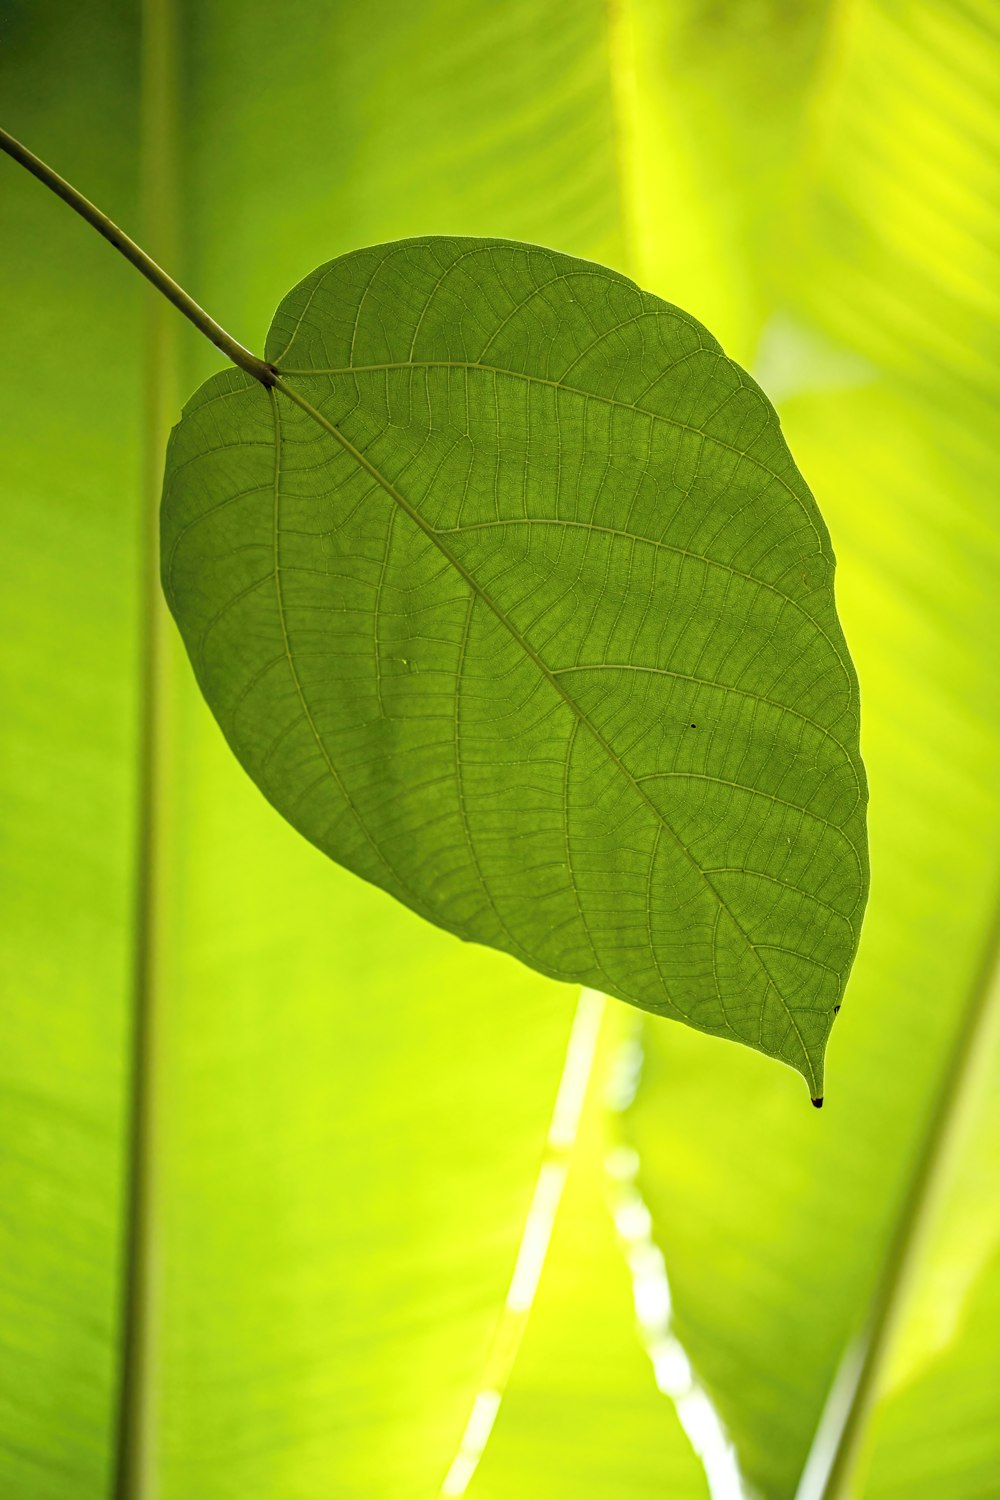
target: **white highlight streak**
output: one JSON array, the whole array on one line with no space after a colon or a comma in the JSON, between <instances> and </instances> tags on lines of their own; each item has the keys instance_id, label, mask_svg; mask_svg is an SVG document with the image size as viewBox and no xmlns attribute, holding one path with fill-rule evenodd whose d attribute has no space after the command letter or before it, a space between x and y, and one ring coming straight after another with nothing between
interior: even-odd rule
<instances>
[{"instance_id":1,"label":"white highlight streak","mask_svg":"<svg viewBox=\"0 0 1000 1500\"><path fill-rule=\"evenodd\" d=\"M605 996L591 990L583 990L575 1013L548 1135L548 1144L554 1150L569 1150L575 1142L587 1087L592 1069L599 1031L605 1008Z\"/></svg>"},{"instance_id":2,"label":"white highlight streak","mask_svg":"<svg viewBox=\"0 0 1000 1500\"><path fill-rule=\"evenodd\" d=\"M566 1176L566 1164L562 1162L545 1162L541 1168L527 1218L517 1259L506 1301L506 1308L513 1313L527 1312L534 1299L550 1240Z\"/></svg>"},{"instance_id":3,"label":"white highlight streak","mask_svg":"<svg viewBox=\"0 0 1000 1500\"><path fill-rule=\"evenodd\" d=\"M708 1394L695 1375L686 1352L672 1330L672 1301L664 1256L652 1237L652 1217L636 1183L641 1160L634 1149L621 1145L607 1156L606 1167L611 1186L611 1208L619 1241L632 1277L633 1297L640 1336L651 1362L657 1388L673 1401L682 1426L705 1471L712 1500L747 1500L735 1453ZM608 1090L608 1107L621 1114L632 1104L641 1075L642 1049L637 1033L620 1044Z\"/></svg>"},{"instance_id":4,"label":"white highlight streak","mask_svg":"<svg viewBox=\"0 0 1000 1500\"><path fill-rule=\"evenodd\" d=\"M826 1492L831 1466L841 1442L863 1362L864 1348L861 1339L855 1339L848 1346L836 1374L802 1473L795 1500L822 1500Z\"/></svg>"},{"instance_id":5,"label":"white highlight streak","mask_svg":"<svg viewBox=\"0 0 1000 1500\"><path fill-rule=\"evenodd\" d=\"M494 1390L481 1390L476 1397L460 1444L459 1451L443 1483L441 1492L443 1496L452 1497L464 1495L491 1433L501 1401L501 1393Z\"/></svg>"},{"instance_id":6,"label":"white highlight streak","mask_svg":"<svg viewBox=\"0 0 1000 1500\"><path fill-rule=\"evenodd\" d=\"M491 1435L541 1277L569 1167L569 1155L576 1141L606 1004L604 996L590 989L582 992L575 1012L546 1142L545 1156L538 1173L509 1288L486 1363L484 1383L476 1396L457 1453L442 1484L440 1494L448 1500L465 1495Z\"/></svg>"}]
</instances>

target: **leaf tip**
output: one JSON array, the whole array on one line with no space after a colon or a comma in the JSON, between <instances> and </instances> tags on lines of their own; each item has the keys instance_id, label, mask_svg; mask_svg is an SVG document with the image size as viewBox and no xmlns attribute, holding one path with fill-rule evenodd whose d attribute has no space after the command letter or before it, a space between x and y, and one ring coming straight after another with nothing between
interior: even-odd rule
<instances>
[{"instance_id":1,"label":"leaf tip","mask_svg":"<svg viewBox=\"0 0 1000 1500\"><path fill-rule=\"evenodd\" d=\"M823 1107L823 1095L818 1097L813 1097L811 1100L813 1107L819 1109Z\"/></svg>"}]
</instances>

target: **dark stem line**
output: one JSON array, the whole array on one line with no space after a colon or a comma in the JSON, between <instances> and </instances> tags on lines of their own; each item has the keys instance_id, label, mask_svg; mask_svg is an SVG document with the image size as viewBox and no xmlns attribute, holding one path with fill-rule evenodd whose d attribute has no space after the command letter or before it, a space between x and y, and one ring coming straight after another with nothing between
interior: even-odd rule
<instances>
[{"instance_id":1,"label":"dark stem line","mask_svg":"<svg viewBox=\"0 0 1000 1500\"><path fill-rule=\"evenodd\" d=\"M992 997L1000 987L1000 904L998 900L972 981L967 1002L919 1146L867 1320L859 1342L848 1351L828 1401L829 1423L824 1415L805 1469L796 1500L840 1500L850 1495L886 1355L911 1281L914 1265L955 1138L960 1109L989 1016Z\"/></svg>"},{"instance_id":2,"label":"dark stem line","mask_svg":"<svg viewBox=\"0 0 1000 1500\"><path fill-rule=\"evenodd\" d=\"M130 262L169 301L230 360L265 386L272 386L276 375L271 365L245 348L224 329L171 277L117 225L75 188L9 133L0 127L0 149L23 166L90 224Z\"/></svg>"},{"instance_id":3,"label":"dark stem line","mask_svg":"<svg viewBox=\"0 0 1000 1500\"><path fill-rule=\"evenodd\" d=\"M157 1434L159 1423L159 1342L162 1326L158 1304L162 1272L160 1241L162 1137L158 1063L162 1048L165 943L165 848L170 822L167 811L169 622L159 584L158 511L164 447L178 404L176 320L163 299L150 297L147 310L141 526L139 530L140 678L137 733L139 766L137 785L130 1070L125 1142L119 1385L115 1418L113 1500L151 1500L157 1489ZM143 0L141 23L141 219L151 248L176 260L178 220L175 149L175 21L172 0Z\"/></svg>"},{"instance_id":4,"label":"dark stem line","mask_svg":"<svg viewBox=\"0 0 1000 1500\"><path fill-rule=\"evenodd\" d=\"M146 505L140 534L141 564L141 680L138 710L138 757L131 999L131 1029L124 1155L124 1220L121 1257L120 1360L117 1408L115 1413L113 1500L138 1500L147 1493L154 1394L152 1387L154 1335L152 1312L155 1289L154 1255L157 1196L155 1185L156 1125L155 1087L160 945L159 825L164 815L160 806L162 711L162 632L157 598L156 537ZM147 432L151 432L158 392L152 378L147 377ZM153 365L158 341L156 331L151 328L149 366Z\"/></svg>"}]
</instances>

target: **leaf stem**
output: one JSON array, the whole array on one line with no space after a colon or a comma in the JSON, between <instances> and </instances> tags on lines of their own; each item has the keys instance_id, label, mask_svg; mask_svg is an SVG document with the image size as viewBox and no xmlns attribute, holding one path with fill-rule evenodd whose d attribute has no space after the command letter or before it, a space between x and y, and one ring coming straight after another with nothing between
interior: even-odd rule
<instances>
[{"instance_id":1,"label":"leaf stem","mask_svg":"<svg viewBox=\"0 0 1000 1500\"><path fill-rule=\"evenodd\" d=\"M0 127L0 149L24 167L89 223L125 257L170 302L233 363L268 388L276 382L276 372L272 366L245 348L224 329L175 281L118 226L75 188L9 133Z\"/></svg>"}]
</instances>

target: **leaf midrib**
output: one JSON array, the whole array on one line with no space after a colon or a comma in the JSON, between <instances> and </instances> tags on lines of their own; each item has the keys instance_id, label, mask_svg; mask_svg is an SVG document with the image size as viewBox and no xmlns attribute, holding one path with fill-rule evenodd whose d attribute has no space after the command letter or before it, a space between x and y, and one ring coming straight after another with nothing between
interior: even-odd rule
<instances>
[{"instance_id":1,"label":"leaf midrib","mask_svg":"<svg viewBox=\"0 0 1000 1500\"><path fill-rule=\"evenodd\" d=\"M482 600L568 707L578 722L587 730L627 781L711 892L719 907L726 912L764 976L769 991L775 995L797 1039L814 1097L818 1086L814 1066L795 1016L782 995L764 959L725 899L662 813L579 704L563 687L521 632L485 591L442 537L365 454L359 449L305 397L286 382L284 371L274 387L336 441L358 466L364 469L438 549L459 574L474 595ZM684 1014L663 986L667 1002L680 1016ZM762 1047L773 1056L780 1056L778 1052Z\"/></svg>"}]
</instances>

